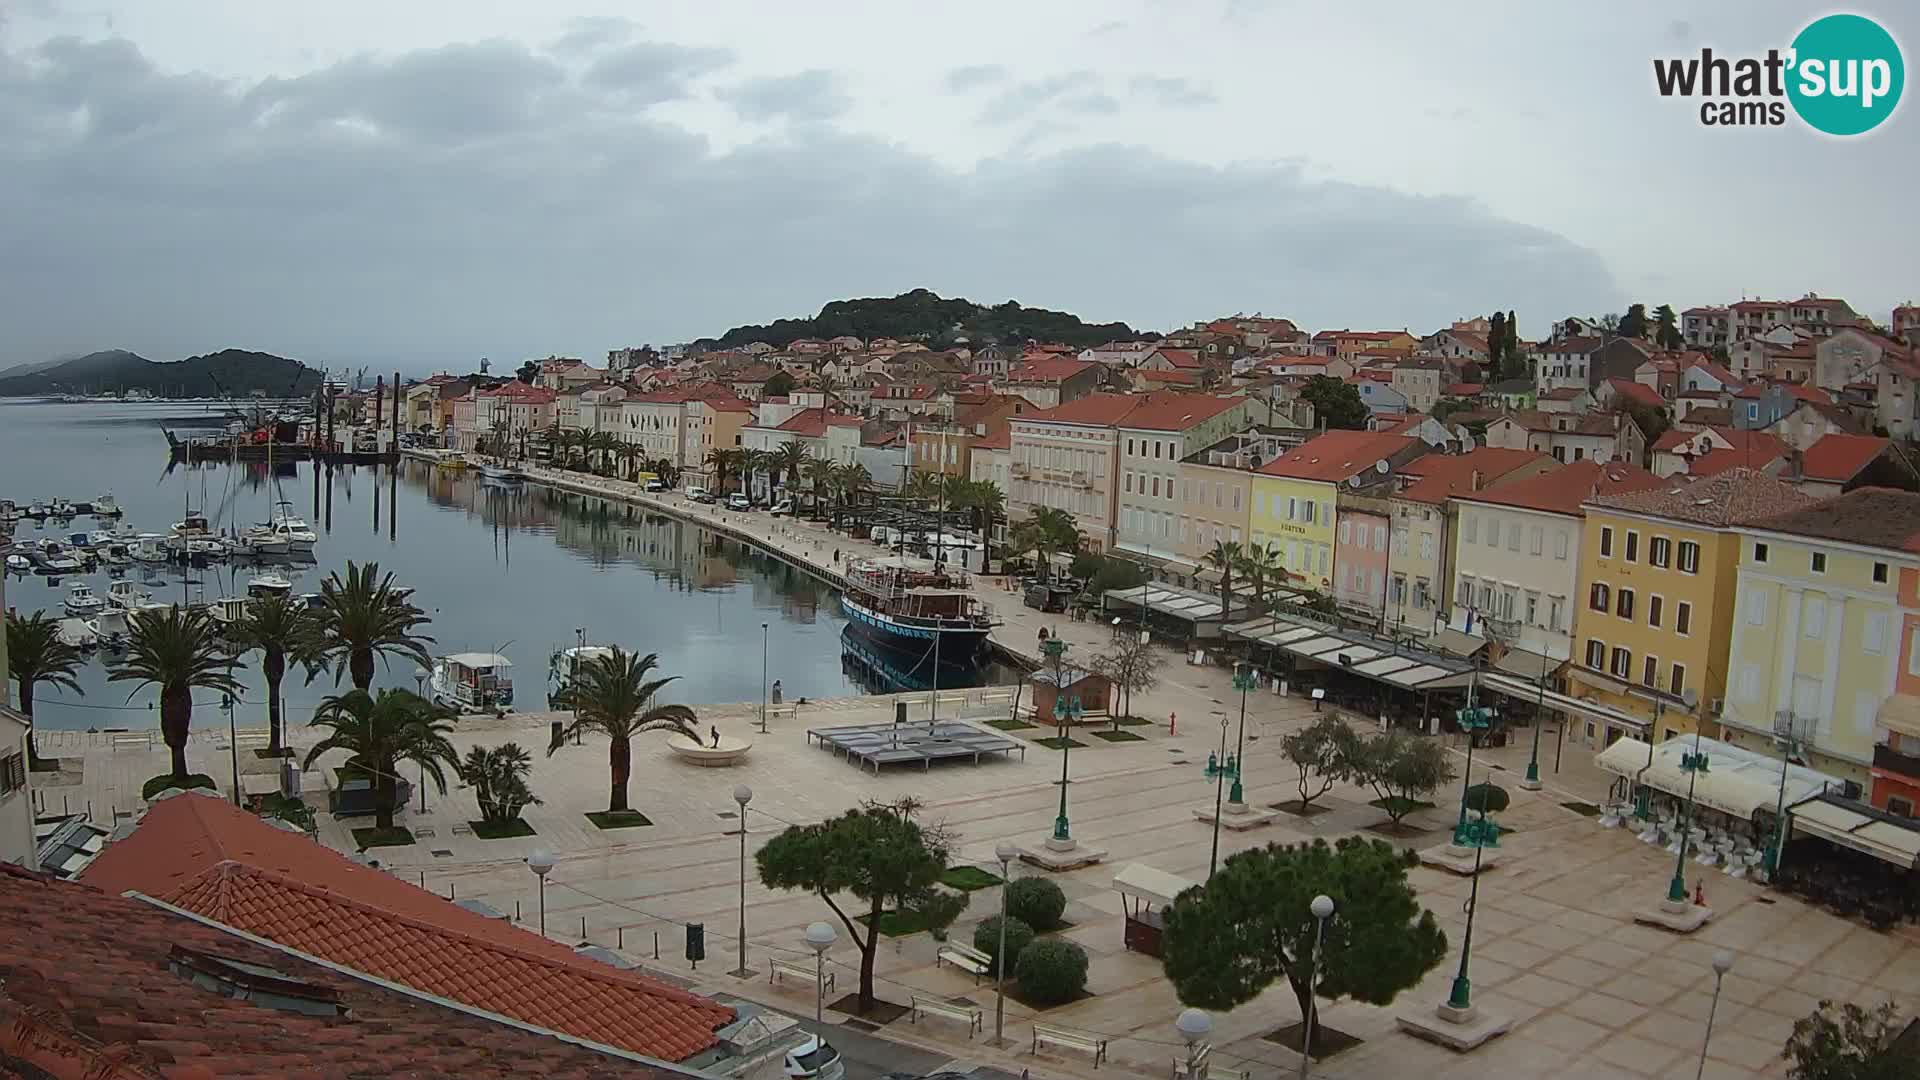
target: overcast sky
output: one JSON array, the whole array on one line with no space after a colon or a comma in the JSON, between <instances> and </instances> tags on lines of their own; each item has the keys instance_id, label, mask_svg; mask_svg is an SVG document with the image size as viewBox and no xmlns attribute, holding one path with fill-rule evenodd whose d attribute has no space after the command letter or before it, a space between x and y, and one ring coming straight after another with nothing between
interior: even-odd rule
<instances>
[{"instance_id":1,"label":"overcast sky","mask_svg":"<svg viewBox=\"0 0 1920 1080\"><path fill-rule=\"evenodd\" d=\"M0 364L123 345L159 360L234 345L330 364L420 371L557 353L599 358L611 347L716 334L735 324L811 314L826 300L926 288L989 303L1007 299L1160 329L1234 311L1287 315L1307 327L1433 327L1455 317L1512 307L1530 337L1556 316L1617 311L1630 300L1690 304L1821 291L1885 320L1892 304L1920 293L1912 225L1920 140L1911 102L1875 135L1843 142L1788 128L1703 129L1692 106L1653 93L1651 57L1783 47L1820 7L1804 4L1536 4L1298 3L1275 0L973 0L965 4L400 0L0 0ZM1886 4L1872 13L1913 50L1920 18Z\"/></svg>"}]
</instances>

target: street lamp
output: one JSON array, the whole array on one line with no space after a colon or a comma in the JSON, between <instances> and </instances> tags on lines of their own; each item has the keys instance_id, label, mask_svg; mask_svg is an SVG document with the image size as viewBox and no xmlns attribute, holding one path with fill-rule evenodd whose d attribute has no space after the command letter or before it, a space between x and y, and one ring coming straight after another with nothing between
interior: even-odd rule
<instances>
[{"instance_id":1,"label":"street lamp","mask_svg":"<svg viewBox=\"0 0 1920 1080\"><path fill-rule=\"evenodd\" d=\"M1714 1021L1724 976L1732 967L1734 960L1733 954L1726 950L1718 950L1713 955L1711 961L1715 979L1714 990L1707 1019L1701 1052L1696 1072L1696 1080L1702 1080Z\"/></svg>"},{"instance_id":2,"label":"street lamp","mask_svg":"<svg viewBox=\"0 0 1920 1080\"><path fill-rule=\"evenodd\" d=\"M1200 1049L1212 1028L1210 1015L1201 1009L1189 1008L1178 1013L1174 1026L1187 1046L1187 1080L1196 1080Z\"/></svg>"},{"instance_id":3,"label":"street lamp","mask_svg":"<svg viewBox=\"0 0 1920 1080\"><path fill-rule=\"evenodd\" d=\"M824 967L824 954L837 941L837 932L832 925L823 921L817 921L808 925L804 932L804 942L816 955L816 1024L823 1023Z\"/></svg>"},{"instance_id":4,"label":"street lamp","mask_svg":"<svg viewBox=\"0 0 1920 1080\"><path fill-rule=\"evenodd\" d=\"M541 937L546 938L545 905L545 880L555 866L555 856L545 848L539 848L528 855L526 861L528 867L537 877L539 884L539 922Z\"/></svg>"},{"instance_id":5,"label":"street lamp","mask_svg":"<svg viewBox=\"0 0 1920 1080\"><path fill-rule=\"evenodd\" d=\"M1674 874L1670 882L1667 899L1669 904L1685 904L1687 900L1684 876L1684 865L1688 852L1697 776L1709 770L1708 755L1700 751L1701 727L1696 718L1693 752L1682 754L1680 766L1689 776L1687 800L1680 825ZM1687 693L1687 703L1690 710L1696 698L1690 689Z\"/></svg>"},{"instance_id":6,"label":"street lamp","mask_svg":"<svg viewBox=\"0 0 1920 1080\"><path fill-rule=\"evenodd\" d=\"M1770 879L1778 873L1786 837L1784 810L1785 789L1792 761L1797 751L1806 747L1812 741L1804 735L1795 733L1799 719L1791 709L1775 711L1774 741L1781 751L1782 761L1777 801L1774 838L1765 855L1765 865Z\"/></svg>"},{"instance_id":7,"label":"street lamp","mask_svg":"<svg viewBox=\"0 0 1920 1080\"><path fill-rule=\"evenodd\" d=\"M1540 735L1544 719L1544 697L1548 675L1543 665L1538 682L1538 693L1536 711L1533 721L1532 748L1524 779L1520 783L1520 787L1527 790L1540 790L1542 786L1539 770Z\"/></svg>"},{"instance_id":8,"label":"street lamp","mask_svg":"<svg viewBox=\"0 0 1920 1080\"><path fill-rule=\"evenodd\" d=\"M1245 723L1248 694L1255 682L1251 664L1238 664L1236 668L1232 684L1241 694L1239 723L1234 764L1233 781L1228 804L1244 812L1245 802L1242 783L1243 779L1245 755Z\"/></svg>"},{"instance_id":9,"label":"street lamp","mask_svg":"<svg viewBox=\"0 0 1920 1080\"><path fill-rule=\"evenodd\" d=\"M1052 664L1056 692L1053 710L1060 741L1062 764L1059 805L1052 836L1046 842L1049 848L1056 851L1071 851L1076 844L1071 837L1068 810L1069 759L1072 727L1083 711L1078 698L1065 695L1061 661L1068 645L1059 637L1050 637L1042 646L1042 651Z\"/></svg>"},{"instance_id":10,"label":"street lamp","mask_svg":"<svg viewBox=\"0 0 1920 1080\"><path fill-rule=\"evenodd\" d=\"M1467 919L1463 937L1461 959L1447 999L1441 1017L1463 1021L1472 1015L1470 991L1469 966L1474 918L1477 905L1478 884L1485 845L1476 841L1469 899L1464 903Z\"/></svg>"},{"instance_id":11,"label":"street lamp","mask_svg":"<svg viewBox=\"0 0 1920 1080\"><path fill-rule=\"evenodd\" d=\"M745 896L747 829L747 807L753 796L752 788L742 783L733 790L733 797L739 808L739 881L738 966L733 975L743 978L752 974L747 964L745 914Z\"/></svg>"},{"instance_id":12,"label":"street lamp","mask_svg":"<svg viewBox=\"0 0 1920 1080\"><path fill-rule=\"evenodd\" d=\"M1326 894L1315 895L1310 904L1310 910L1316 921L1316 928L1313 953L1309 971L1307 1014L1303 1019L1300 1080L1307 1080L1311 1061L1311 1045L1317 1004L1313 996L1317 982L1317 975L1326 924L1335 911L1335 902Z\"/></svg>"},{"instance_id":13,"label":"street lamp","mask_svg":"<svg viewBox=\"0 0 1920 1080\"><path fill-rule=\"evenodd\" d=\"M1475 833L1469 831L1467 817L1473 755L1479 732L1487 729L1490 725L1491 710L1475 705L1475 692L1477 688L1477 671L1469 686L1467 706L1456 713L1456 721L1468 737L1468 747L1458 819L1454 833L1454 845L1461 847L1471 845L1477 848L1481 846Z\"/></svg>"},{"instance_id":14,"label":"street lamp","mask_svg":"<svg viewBox=\"0 0 1920 1080\"><path fill-rule=\"evenodd\" d=\"M1208 878L1210 882L1217 865L1219 832L1222 812L1222 803L1225 787L1225 779L1228 773L1236 771L1234 762L1228 759L1226 751L1229 720L1223 716L1220 721L1221 735L1219 755L1216 765L1211 768L1216 784L1216 798Z\"/></svg>"},{"instance_id":15,"label":"street lamp","mask_svg":"<svg viewBox=\"0 0 1920 1080\"><path fill-rule=\"evenodd\" d=\"M430 673L423 667L416 666L413 673L416 680L417 696L424 698L424 683ZM424 763L420 764L419 794L420 798L420 813L425 814L427 810L426 803L426 787L424 777Z\"/></svg>"},{"instance_id":16,"label":"street lamp","mask_svg":"<svg viewBox=\"0 0 1920 1080\"><path fill-rule=\"evenodd\" d=\"M767 733L768 671L768 639L769 623L763 621L762 625L763 637L762 693L762 701L760 711L760 730L762 734Z\"/></svg>"},{"instance_id":17,"label":"street lamp","mask_svg":"<svg viewBox=\"0 0 1920 1080\"><path fill-rule=\"evenodd\" d=\"M995 954L996 976L995 1046L1004 1046L1004 995L1006 944L1006 931L1008 919L1008 888L1010 884L1011 863L1018 857L1019 850L1012 842L1003 840L996 846L995 855L1000 865L1002 881L1001 900L1001 917L999 927L999 945Z\"/></svg>"}]
</instances>

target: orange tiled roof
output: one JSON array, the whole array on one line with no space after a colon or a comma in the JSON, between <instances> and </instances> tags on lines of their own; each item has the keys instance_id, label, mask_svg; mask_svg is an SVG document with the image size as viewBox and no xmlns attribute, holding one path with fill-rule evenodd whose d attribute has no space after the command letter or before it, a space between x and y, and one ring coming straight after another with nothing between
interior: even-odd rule
<instances>
[{"instance_id":1,"label":"orange tiled roof","mask_svg":"<svg viewBox=\"0 0 1920 1080\"><path fill-rule=\"evenodd\" d=\"M1663 486L1665 481L1644 469L1620 462L1599 463L1588 459L1567 464L1553 470L1476 493L1455 495L1455 499L1575 516L1581 515L1581 505L1588 500L1600 496Z\"/></svg>"},{"instance_id":2,"label":"orange tiled roof","mask_svg":"<svg viewBox=\"0 0 1920 1080\"><path fill-rule=\"evenodd\" d=\"M1803 474L1810 479L1843 482L1850 480L1886 451L1890 443L1890 439L1873 436L1835 433L1823 436L1806 450L1802 463Z\"/></svg>"},{"instance_id":3,"label":"orange tiled roof","mask_svg":"<svg viewBox=\"0 0 1920 1080\"><path fill-rule=\"evenodd\" d=\"M1416 480L1399 494L1400 498L1433 505L1443 504L1454 495L1471 490L1473 474L1479 472L1481 489L1490 486L1500 478L1524 466L1547 459L1547 455L1528 450L1480 447L1465 454L1429 454L1404 467L1404 472L1417 476Z\"/></svg>"},{"instance_id":4,"label":"orange tiled roof","mask_svg":"<svg viewBox=\"0 0 1920 1080\"><path fill-rule=\"evenodd\" d=\"M1377 462L1402 452L1415 441L1412 437L1381 432L1334 430L1313 439L1273 459L1257 470L1260 474L1293 479L1332 482L1340 482L1375 466Z\"/></svg>"},{"instance_id":5,"label":"orange tiled roof","mask_svg":"<svg viewBox=\"0 0 1920 1080\"><path fill-rule=\"evenodd\" d=\"M285 832L219 799L185 793L153 804L131 836L108 846L81 875L82 882L112 892L137 891L249 933L408 987L556 1031L665 1060L681 1061L716 1043L712 1031L732 1021L733 1010L716 1002L573 953L568 947L466 909L379 870L361 866L301 835Z\"/></svg>"}]
</instances>

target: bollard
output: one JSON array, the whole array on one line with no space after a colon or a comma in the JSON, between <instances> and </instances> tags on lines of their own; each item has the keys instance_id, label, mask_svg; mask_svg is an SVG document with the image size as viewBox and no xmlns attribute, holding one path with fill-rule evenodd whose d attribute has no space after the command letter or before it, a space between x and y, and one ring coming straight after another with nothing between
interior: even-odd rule
<instances>
[{"instance_id":1,"label":"bollard","mask_svg":"<svg viewBox=\"0 0 1920 1080\"><path fill-rule=\"evenodd\" d=\"M583 944L587 939L587 922L586 918L583 914L581 917L581 930L580 934Z\"/></svg>"},{"instance_id":2,"label":"bollard","mask_svg":"<svg viewBox=\"0 0 1920 1080\"><path fill-rule=\"evenodd\" d=\"M659 958L659 948L658 933L657 929L654 933L654 939L653 958L658 961Z\"/></svg>"},{"instance_id":3,"label":"bollard","mask_svg":"<svg viewBox=\"0 0 1920 1080\"><path fill-rule=\"evenodd\" d=\"M521 906L521 902L516 899L515 904L515 912L514 919L516 923L522 921Z\"/></svg>"},{"instance_id":4,"label":"bollard","mask_svg":"<svg viewBox=\"0 0 1920 1080\"><path fill-rule=\"evenodd\" d=\"M617 949L624 952L624 926L618 926L616 930Z\"/></svg>"}]
</instances>

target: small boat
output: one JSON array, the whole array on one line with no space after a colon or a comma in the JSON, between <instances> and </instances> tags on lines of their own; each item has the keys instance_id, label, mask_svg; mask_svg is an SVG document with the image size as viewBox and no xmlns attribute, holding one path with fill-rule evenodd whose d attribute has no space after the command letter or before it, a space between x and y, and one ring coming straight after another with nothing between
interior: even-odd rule
<instances>
[{"instance_id":1,"label":"small boat","mask_svg":"<svg viewBox=\"0 0 1920 1080\"><path fill-rule=\"evenodd\" d=\"M129 547L123 543L115 542L104 545L100 550L100 558L110 566L123 566L131 563L132 559Z\"/></svg>"},{"instance_id":2,"label":"small boat","mask_svg":"<svg viewBox=\"0 0 1920 1080\"><path fill-rule=\"evenodd\" d=\"M139 534L134 545L129 552L135 561L146 563L160 563L168 559L167 538L161 534Z\"/></svg>"},{"instance_id":3,"label":"small boat","mask_svg":"<svg viewBox=\"0 0 1920 1080\"><path fill-rule=\"evenodd\" d=\"M127 544L136 540L139 534L126 524L93 530L87 534L89 545L98 546L118 543Z\"/></svg>"},{"instance_id":4,"label":"small boat","mask_svg":"<svg viewBox=\"0 0 1920 1080\"><path fill-rule=\"evenodd\" d=\"M273 535L287 542L291 552L311 552L317 541L317 537L306 521L292 512L293 504L289 501L282 501L276 504L276 509L270 524Z\"/></svg>"},{"instance_id":5,"label":"small boat","mask_svg":"<svg viewBox=\"0 0 1920 1080\"><path fill-rule=\"evenodd\" d=\"M99 517L118 516L123 512L112 493L106 493L95 498L90 504L86 504L86 510L94 516Z\"/></svg>"},{"instance_id":6,"label":"small boat","mask_svg":"<svg viewBox=\"0 0 1920 1080\"><path fill-rule=\"evenodd\" d=\"M46 508L45 513L48 518L70 518L77 515L77 508L70 502L63 498L55 498Z\"/></svg>"},{"instance_id":7,"label":"small boat","mask_svg":"<svg viewBox=\"0 0 1920 1080\"><path fill-rule=\"evenodd\" d=\"M86 625L94 633L99 644L113 651L118 651L126 647L131 631L127 611L110 607L101 610L93 619L87 620Z\"/></svg>"},{"instance_id":8,"label":"small boat","mask_svg":"<svg viewBox=\"0 0 1920 1080\"><path fill-rule=\"evenodd\" d=\"M74 648L89 649L96 647L100 641L97 633L81 618L63 618L58 623L57 636L61 642Z\"/></svg>"},{"instance_id":9,"label":"small boat","mask_svg":"<svg viewBox=\"0 0 1920 1080\"><path fill-rule=\"evenodd\" d=\"M260 597L271 595L286 596L291 593L292 583L285 575L276 570L270 569L255 576L249 580L247 588L249 596Z\"/></svg>"},{"instance_id":10,"label":"small boat","mask_svg":"<svg viewBox=\"0 0 1920 1080\"><path fill-rule=\"evenodd\" d=\"M519 469L511 466L484 464L479 470L484 480L507 485L522 483L528 479L528 475Z\"/></svg>"},{"instance_id":11,"label":"small boat","mask_svg":"<svg viewBox=\"0 0 1920 1080\"><path fill-rule=\"evenodd\" d=\"M463 455L457 452L441 456L435 463L437 468L450 471L463 471L469 467L468 463Z\"/></svg>"},{"instance_id":12,"label":"small boat","mask_svg":"<svg viewBox=\"0 0 1920 1080\"><path fill-rule=\"evenodd\" d=\"M63 605L64 609L68 614L76 616L85 616L97 613L105 606L105 602L86 582L74 581L69 584L68 592Z\"/></svg>"},{"instance_id":13,"label":"small boat","mask_svg":"<svg viewBox=\"0 0 1920 1080\"><path fill-rule=\"evenodd\" d=\"M6 570L24 574L30 571L33 567L32 561L24 555L9 553L5 559L5 566Z\"/></svg>"},{"instance_id":14,"label":"small boat","mask_svg":"<svg viewBox=\"0 0 1920 1080\"><path fill-rule=\"evenodd\" d=\"M80 562L62 547L57 541L43 540L35 561L41 571L51 574L69 573L80 570Z\"/></svg>"},{"instance_id":15,"label":"small boat","mask_svg":"<svg viewBox=\"0 0 1920 1080\"><path fill-rule=\"evenodd\" d=\"M324 606L324 599L321 593L300 593L296 598L301 605L310 610L318 610Z\"/></svg>"},{"instance_id":16,"label":"small boat","mask_svg":"<svg viewBox=\"0 0 1920 1080\"><path fill-rule=\"evenodd\" d=\"M206 608L215 622L230 628L242 622L246 616L247 597L222 597L210 602Z\"/></svg>"},{"instance_id":17,"label":"small boat","mask_svg":"<svg viewBox=\"0 0 1920 1080\"><path fill-rule=\"evenodd\" d=\"M211 525L205 516L196 511L189 509L185 517L171 526L172 535L184 537L195 536L209 536L214 534Z\"/></svg>"},{"instance_id":18,"label":"small boat","mask_svg":"<svg viewBox=\"0 0 1920 1080\"><path fill-rule=\"evenodd\" d=\"M512 680L503 673L513 665L508 658L499 653L456 653L434 660L428 685L431 700L453 709L472 712L502 710L511 710L513 702Z\"/></svg>"},{"instance_id":19,"label":"small boat","mask_svg":"<svg viewBox=\"0 0 1920 1080\"><path fill-rule=\"evenodd\" d=\"M273 556L289 554L292 543L286 537L276 534L270 526L262 525L242 529L232 540L235 554L246 556Z\"/></svg>"}]
</instances>

